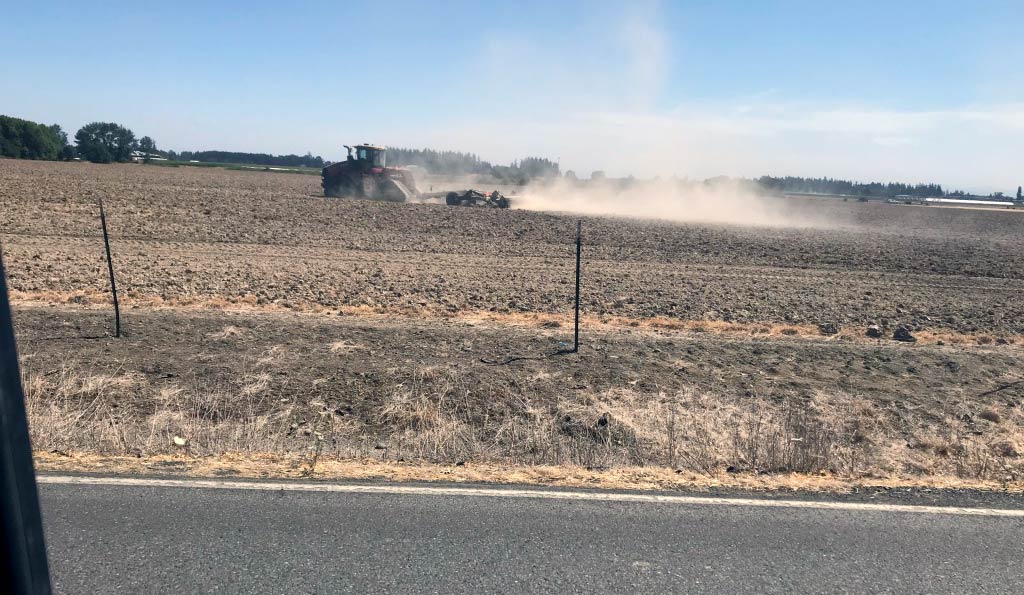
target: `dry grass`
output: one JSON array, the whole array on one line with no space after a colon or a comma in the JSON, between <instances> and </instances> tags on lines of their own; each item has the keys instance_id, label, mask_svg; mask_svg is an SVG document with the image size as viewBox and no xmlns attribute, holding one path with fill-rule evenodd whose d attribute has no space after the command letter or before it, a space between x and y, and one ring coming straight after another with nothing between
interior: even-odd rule
<instances>
[{"instance_id":1,"label":"dry grass","mask_svg":"<svg viewBox=\"0 0 1024 595\"><path fill-rule=\"evenodd\" d=\"M517 389L486 387L449 367L420 368L391 390L371 414L345 415L337 405L314 398L302 403L274 396L270 375L258 369L245 375L234 388L183 385L161 380L158 385L137 374L98 375L69 364L49 374L26 373L25 383L33 444L36 450L142 456L182 453L197 456L218 456L227 453L261 453L304 457L309 475L325 460L366 459L426 462L436 464L466 462L519 466L553 465L599 470L640 467L664 468L711 477L722 474L777 475L795 473L845 478L915 478L944 477L1012 483L1024 477L1024 413L1018 405L951 402L943 412L908 411L897 404L885 407L844 394L817 394L807 399L758 395L739 401L693 390L673 394L645 393L631 389L570 393L555 402L534 402L528 384Z\"/></svg>"},{"instance_id":2,"label":"dry grass","mask_svg":"<svg viewBox=\"0 0 1024 595\"><path fill-rule=\"evenodd\" d=\"M153 385L140 375L108 375L84 373L69 364L51 374L27 376L24 382L33 448L59 452L80 451L137 455L173 452L179 448L174 442L175 437L185 438L190 451L206 453L258 449L274 451L286 448L283 433L278 430L289 413L286 407L276 411L267 407L270 396L265 394L266 379L257 375L235 395L209 387L182 386L175 384Z\"/></svg>"},{"instance_id":3,"label":"dry grass","mask_svg":"<svg viewBox=\"0 0 1024 595\"><path fill-rule=\"evenodd\" d=\"M651 490L735 488L747 490L788 490L838 492L918 487L937 489L979 489L1024 494L1024 481L1010 483L937 476L902 478L850 478L819 474L756 475L721 472L712 475L677 471L663 467L623 467L606 470L585 469L580 467L543 465L527 466L487 463L468 463L464 465L386 461L374 459L348 459L324 458L316 465L316 479L343 480L442 481L479 483L526 484L566 487ZM36 451L35 457L36 470L51 472L95 472L140 475L183 475L202 477L269 478L301 478L310 476L307 457L264 453L226 453L218 456L158 455L143 457Z\"/></svg>"},{"instance_id":4,"label":"dry grass","mask_svg":"<svg viewBox=\"0 0 1024 595\"><path fill-rule=\"evenodd\" d=\"M219 331L209 334L208 337L213 340L222 341L243 337L245 335L245 331L237 326L229 325Z\"/></svg>"},{"instance_id":5,"label":"dry grass","mask_svg":"<svg viewBox=\"0 0 1024 595\"><path fill-rule=\"evenodd\" d=\"M333 341L329 346L329 350L331 353L335 353L343 355L348 355L362 350L366 350L366 346L353 343L344 340Z\"/></svg>"}]
</instances>

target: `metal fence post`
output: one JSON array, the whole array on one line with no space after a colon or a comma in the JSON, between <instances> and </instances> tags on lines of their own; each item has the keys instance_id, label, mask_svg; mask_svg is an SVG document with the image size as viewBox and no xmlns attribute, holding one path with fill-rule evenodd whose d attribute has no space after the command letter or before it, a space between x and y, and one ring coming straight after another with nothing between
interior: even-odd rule
<instances>
[{"instance_id":1,"label":"metal fence post","mask_svg":"<svg viewBox=\"0 0 1024 595\"><path fill-rule=\"evenodd\" d=\"M115 315L115 337L121 337L121 325L118 300L115 277L112 261L105 215L102 198L98 198L101 224L108 268L109 277Z\"/></svg>"},{"instance_id":2,"label":"metal fence post","mask_svg":"<svg viewBox=\"0 0 1024 595\"><path fill-rule=\"evenodd\" d=\"M578 219L577 223L576 246L575 292L575 309L574 332L574 346L572 352L576 354L579 350L579 333L580 311L580 286L581 264L581 229L582 221Z\"/></svg>"}]
</instances>

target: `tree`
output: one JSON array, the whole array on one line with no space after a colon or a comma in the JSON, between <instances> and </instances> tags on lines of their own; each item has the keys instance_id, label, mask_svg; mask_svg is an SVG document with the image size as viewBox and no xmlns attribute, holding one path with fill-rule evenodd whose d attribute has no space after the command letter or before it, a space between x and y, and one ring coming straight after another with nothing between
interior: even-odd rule
<instances>
[{"instance_id":1,"label":"tree","mask_svg":"<svg viewBox=\"0 0 1024 595\"><path fill-rule=\"evenodd\" d=\"M144 136L139 140L138 145L139 149L144 155L144 162L149 163L151 154L154 154L157 150L156 144L150 136Z\"/></svg>"},{"instance_id":2,"label":"tree","mask_svg":"<svg viewBox=\"0 0 1024 595\"><path fill-rule=\"evenodd\" d=\"M948 191L939 184L918 184L914 185L895 182L881 183L877 182L865 183L826 178L779 177L764 176L754 181L767 191L849 196L861 196L875 198L890 198L902 195L907 195L921 198L949 196L963 196L963 191Z\"/></svg>"},{"instance_id":3,"label":"tree","mask_svg":"<svg viewBox=\"0 0 1024 595\"><path fill-rule=\"evenodd\" d=\"M90 161L97 163L121 162L128 161L131 157L131 153L136 147L135 137L132 131L115 123L94 122L82 127L75 135L78 155Z\"/></svg>"},{"instance_id":4,"label":"tree","mask_svg":"<svg viewBox=\"0 0 1024 595\"><path fill-rule=\"evenodd\" d=\"M232 163L256 165L292 167L299 166L321 168L324 164L323 158L316 156L312 156L309 152L305 156L293 155L274 155L259 153L252 153L221 151L182 151L178 153L171 151L168 155L174 154L174 159L185 161L195 160L200 162L221 163ZM393 160L389 159L389 164L394 164Z\"/></svg>"},{"instance_id":5,"label":"tree","mask_svg":"<svg viewBox=\"0 0 1024 595\"><path fill-rule=\"evenodd\" d=\"M481 160L476 154L451 151L441 151L430 149L410 149L398 147L387 147L388 163L394 166L414 166L421 167L432 174L453 175L482 174L489 175L502 182L522 185L535 178L557 177L560 173L559 164L545 158L527 157L519 161L514 161L509 165L497 165ZM311 157L308 153L306 159Z\"/></svg>"},{"instance_id":6,"label":"tree","mask_svg":"<svg viewBox=\"0 0 1024 595\"><path fill-rule=\"evenodd\" d=\"M49 128L59 141L60 149L56 157L65 161L69 161L75 157L74 147L69 142L67 133L63 131L59 125L52 125Z\"/></svg>"},{"instance_id":7,"label":"tree","mask_svg":"<svg viewBox=\"0 0 1024 595\"><path fill-rule=\"evenodd\" d=\"M47 127L50 133L53 137L59 144L62 147L68 144L68 138L67 133L63 131L59 125L55 124Z\"/></svg>"},{"instance_id":8,"label":"tree","mask_svg":"<svg viewBox=\"0 0 1024 595\"><path fill-rule=\"evenodd\" d=\"M5 116L0 116L0 156L27 159L36 159L51 160L59 157L62 146L66 141L66 137L58 125L47 126L26 120Z\"/></svg>"},{"instance_id":9,"label":"tree","mask_svg":"<svg viewBox=\"0 0 1024 595\"><path fill-rule=\"evenodd\" d=\"M1019 185L1016 194L1016 200L1019 202L1023 200L1024 200L1024 194L1022 194L1022 187L1020 186Z\"/></svg>"}]
</instances>

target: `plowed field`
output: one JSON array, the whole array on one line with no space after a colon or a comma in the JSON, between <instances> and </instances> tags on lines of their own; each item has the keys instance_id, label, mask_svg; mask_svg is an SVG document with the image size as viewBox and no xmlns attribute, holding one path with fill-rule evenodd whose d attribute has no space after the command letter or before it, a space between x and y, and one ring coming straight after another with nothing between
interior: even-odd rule
<instances>
[{"instance_id":1,"label":"plowed field","mask_svg":"<svg viewBox=\"0 0 1024 595\"><path fill-rule=\"evenodd\" d=\"M1024 331L1024 213L807 199L800 207L814 212L820 227L746 227L598 217L584 217L582 354L493 365L511 356L543 356L571 340L574 215L323 199L316 176L211 169L0 160L0 233L28 379L55 435L44 447L142 453L173 451L171 436L188 432L198 453L238 449L302 452L329 418L330 453L346 456L380 450L443 461L478 458L578 464L668 464L714 469L950 474L986 478L1019 473ZM795 452L771 463L749 449L749 432L707 417L704 443L696 425L670 440L648 426L665 422L665 398L702 411L744 411L742 425L760 420L779 431L769 439L808 444L816 431L834 436L824 452ZM108 284L96 205L104 199L128 338L109 338ZM121 429L117 438L60 415L91 402L90 420ZM182 405L180 394L217 394L217 403ZM224 434L259 425L260 444ZM898 343L889 337L902 324L920 340ZM671 449L692 447L706 454L682 461ZM792 418L792 403L803 403L814 419ZM883 339L866 338L868 324L882 327ZM822 323L840 328L836 335L821 335ZM836 422L862 415L862 427ZM96 389L90 377L115 382ZM975 421L989 407L993 421Z\"/></svg>"}]
</instances>

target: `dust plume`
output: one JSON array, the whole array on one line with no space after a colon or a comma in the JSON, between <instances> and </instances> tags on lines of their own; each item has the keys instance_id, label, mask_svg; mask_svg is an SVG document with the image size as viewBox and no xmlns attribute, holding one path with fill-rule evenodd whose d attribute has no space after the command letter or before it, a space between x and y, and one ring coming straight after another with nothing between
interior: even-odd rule
<instances>
[{"instance_id":1,"label":"dust plume","mask_svg":"<svg viewBox=\"0 0 1024 595\"><path fill-rule=\"evenodd\" d=\"M727 178L719 178L703 181L672 179L636 180L631 178L575 180L570 177L534 182L512 201L513 208L594 215L615 216L700 223L782 227L830 227L835 223L804 201L769 195L752 182Z\"/></svg>"}]
</instances>

